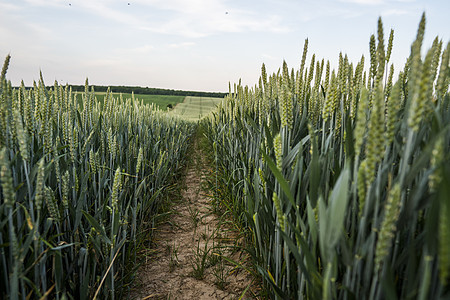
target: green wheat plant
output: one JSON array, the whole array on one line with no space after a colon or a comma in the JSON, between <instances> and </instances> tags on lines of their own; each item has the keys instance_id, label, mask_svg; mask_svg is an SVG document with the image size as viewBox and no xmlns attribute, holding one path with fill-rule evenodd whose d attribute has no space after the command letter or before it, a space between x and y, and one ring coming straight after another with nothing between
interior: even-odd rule
<instances>
[{"instance_id":1,"label":"green wheat plant","mask_svg":"<svg viewBox=\"0 0 450 300\"><path fill-rule=\"evenodd\" d=\"M61 86L56 82L51 86L45 85L43 77L30 88L26 88L23 82L18 88L13 88L6 77L10 56L6 57L1 74L0 100L0 298L23 299L48 297L56 299L121 298L126 292L126 286L132 276L139 246L142 242L144 229L152 226L152 217L157 211L165 189L172 184L171 180L184 164L185 154L194 129L192 124L170 116L150 105L145 105L135 98L119 99L109 92L98 102L86 79L85 91L80 94L72 93L70 86Z\"/></svg>"},{"instance_id":2,"label":"green wheat plant","mask_svg":"<svg viewBox=\"0 0 450 300\"><path fill-rule=\"evenodd\" d=\"M201 122L216 158L215 197L227 196L222 200L243 227L248 229L254 267L262 277L271 299L407 299L412 298L437 299L450 297L448 227L450 151L449 43L436 38L430 48L424 51L423 40L426 20L424 14L404 67L390 65L391 52L395 50L394 31L391 30L386 44L382 19L378 20L376 34L369 38L369 65L365 68L365 58L354 64L341 52L337 70L330 70L329 63L312 55L309 64L307 59L308 39L305 43L300 69L290 72L285 61L278 71L270 74L263 64L260 82L253 87L230 84L230 90L216 112ZM401 70L395 79L395 69Z\"/></svg>"}]
</instances>

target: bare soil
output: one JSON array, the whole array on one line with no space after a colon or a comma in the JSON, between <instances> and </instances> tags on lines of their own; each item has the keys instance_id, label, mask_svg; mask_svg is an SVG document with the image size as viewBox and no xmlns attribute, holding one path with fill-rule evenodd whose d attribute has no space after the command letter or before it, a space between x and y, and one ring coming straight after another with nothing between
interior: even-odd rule
<instances>
[{"instance_id":1,"label":"bare soil","mask_svg":"<svg viewBox=\"0 0 450 300\"><path fill-rule=\"evenodd\" d=\"M138 270L136 282L130 298L135 299L252 299L254 287L252 281L253 277L243 268L238 268L228 260L244 262L245 258L243 253L237 251L240 241L238 233L224 220L212 212L211 200L202 188L206 177L205 160L195 141L191 160L187 168L185 180L185 188L182 192L182 200L173 207L173 212L168 220L157 227L154 242L154 248L148 250L148 259Z\"/></svg>"}]
</instances>

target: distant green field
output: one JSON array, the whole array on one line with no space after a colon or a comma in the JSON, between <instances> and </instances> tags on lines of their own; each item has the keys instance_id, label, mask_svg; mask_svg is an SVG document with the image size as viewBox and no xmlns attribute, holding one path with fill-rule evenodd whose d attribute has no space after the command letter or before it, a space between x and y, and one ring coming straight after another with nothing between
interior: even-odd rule
<instances>
[{"instance_id":1,"label":"distant green field","mask_svg":"<svg viewBox=\"0 0 450 300\"><path fill-rule=\"evenodd\" d=\"M142 100L145 104L149 104L153 103L159 107L159 108L164 110L166 109L168 104L172 104L173 107L179 103L183 102L185 96L165 95L150 95L140 94L136 94L134 95L135 99ZM123 99L127 99L132 97L132 95L131 94L123 93L122 95ZM113 93L115 97L119 97L119 93ZM98 94L103 96L107 93L99 93Z\"/></svg>"},{"instance_id":2,"label":"distant green field","mask_svg":"<svg viewBox=\"0 0 450 300\"><path fill-rule=\"evenodd\" d=\"M135 94L134 96L136 100L143 101L145 105L153 103L162 110L166 110L169 103L174 107L169 113L170 114L179 116L187 120L196 121L204 117L216 107L224 98L202 97L186 96L164 95L157 95ZM105 92L96 92L96 99L102 103L106 94ZM125 101L133 96L128 93L122 93L122 97ZM81 94L83 93L78 92L77 97L80 104L81 104ZM120 96L120 93L113 93L113 96L118 100Z\"/></svg>"},{"instance_id":3,"label":"distant green field","mask_svg":"<svg viewBox=\"0 0 450 300\"><path fill-rule=\"evenodd\" d=\"M139 101L143 100L144 104L149 104L153 103L161 109L166 110L168 103L175 107L179 103L183 102L185 96L167 95L154 95L138 94L133 95ZM98 101L103 101L103 99L106 94L105 92L95 92ZM127 99L132 97L132 95L128 93L122 93L123 99ZM118 98L120 95L120 93L113 93L113 96ZM80 94L82 93L78 93L80 99L81 99Z\"/></svg>"},{"instance_id":4,"label":"distant green field","mask_svg":"<svg viewBox=\"0 0 450 300\"><path fill-rule=\"evenodd\" d=\"M205 116L213 110L223 99L223 98L198 97L186 96L185 100L177 105L170 113L176 115L180 116L185 119L189 120L194 121L198 120Z\"/></svg>"}]
</instances>

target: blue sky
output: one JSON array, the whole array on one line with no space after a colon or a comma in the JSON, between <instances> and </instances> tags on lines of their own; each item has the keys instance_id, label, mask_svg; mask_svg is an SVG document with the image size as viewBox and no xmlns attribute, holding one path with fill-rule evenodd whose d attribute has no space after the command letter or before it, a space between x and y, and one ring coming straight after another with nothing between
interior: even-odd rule
<instances>
[{"instance_id":1,"label":"blue sky","mask_svg":"<svg viewBox=\"0 0 450 300\"><path fill-rule=\"evenodd\" d=\"M41 69L47 84L52 84L56 80L61 83L82 84L87 76L91 84L106 85L133 85L177 89L211 91L228 91L228 82L236 82L241 78L243 83L253 86L258 79L263 61L269 73L276 72L285 59L289 67L299 68L304 40L309 39L308 63L313 52L319 58L329 59L333 66L337 64L339 52L347 53L351 61L357 62L363 53L368 63L368 43L371 34L376 33L378 16L382 16L386 42L391 28L395 30L394 46L391 60L398 69L402 68L410 49L422 12L426 13L427 21L424 49L430 48L433 39L437 34L446 44L450 38L450 0L260 0L256 1L234 0L0 0L0 60L10 53L12 57L7 77L16 85L23 79L27 86L37 79Z\"/></svg>"}]
</instances>

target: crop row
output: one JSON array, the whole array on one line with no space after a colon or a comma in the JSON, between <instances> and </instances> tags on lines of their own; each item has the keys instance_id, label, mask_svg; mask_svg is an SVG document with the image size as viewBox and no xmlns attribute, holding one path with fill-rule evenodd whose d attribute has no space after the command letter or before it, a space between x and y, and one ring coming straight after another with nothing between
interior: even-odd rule
<instances>
[{"instance_id":1,"label":"crop row","mask_svg":"<svg viewBox=\"0 0 450 300\"><path fill-rule=\"evenodd\" d=\"M129 282L133 269L130 263L136 262L138 250L144 238L149 235L144 231L152 228L152 218L172 177L181 168L193 129L191 124L167 116L150 105L144 105L133 98L121 102L108 91L103 102L97 101L93 89L89 88L87 80L81 103L68 86L60 86L55 82L54 86L46 87L42 78L29 90L23 86L14 90L5 75L11 57L7 56L2 70L0 92L0 221L0 298L19 299L43 297L81 299L97 297L113 298L125 290L123 286Z\"/></svg>"},{"instance_id":2,"label":"crop row","mask_svg":"<svg viewBox=\"0 0 450 300\"><path fill-rule=\"evenodd\" d=\"M382 20L378 21L378 33L370 37L370 61L365 72L365 58L354 64L340 52L338 70L330 70L330 63L311 57L309 68L305 68L308 44L306 39L300 69L288 69L286 62L276 73L268 76L263 64L259 83L253 87L236 84L215 115L202 123L215 154L216 172L216 197L229 199L227 206L231 208L234 219L249 228L251 245L248 250L272 298L283 299L366 299L403 298L436 299L450 295L450 144L449 46L436 38L424 57L421 52L425 26L425 16L423 16L409 57L397 80L393 80L394 68L390 61L394 35L392 30L385 46Z\"/></svg>"}]
</instances>

